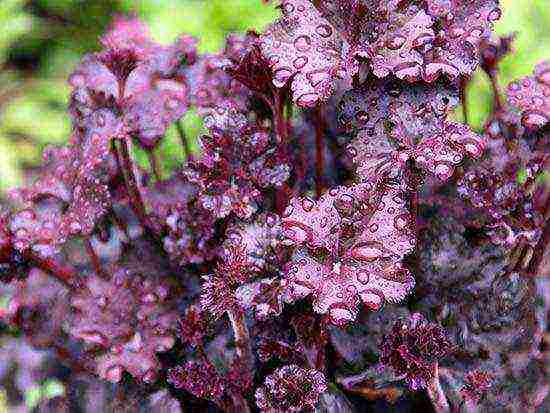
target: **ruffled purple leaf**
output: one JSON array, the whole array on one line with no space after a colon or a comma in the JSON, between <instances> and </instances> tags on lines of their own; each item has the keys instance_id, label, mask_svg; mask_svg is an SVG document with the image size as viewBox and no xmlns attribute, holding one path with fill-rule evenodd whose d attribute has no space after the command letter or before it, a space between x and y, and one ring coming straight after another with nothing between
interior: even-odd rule
<instances>
[{"instance_id":1,"label":"ruffled purple leaf","mask_svg":"<svg viewBox=\"0 0 550 413\"><path fill-rule=\"evenodd\" d=\"M423 170L437 176L444 181L449 179L457 165L461 163L466 155L476 158L480 157L484 149L484 140L464 125L448 121L447 117L450 111L458 102L456 88L448 84L440 83L432 85L416 84L405 87L393 80L369 81L361 87L350 91L345 94L340 107L340 120L348 130L357 134L349 147L349 152L357 166L357 172L361 180L378 180L382 177L393 179L402 179L407 161L412 160Z\"/></svg>"}]
</instances>

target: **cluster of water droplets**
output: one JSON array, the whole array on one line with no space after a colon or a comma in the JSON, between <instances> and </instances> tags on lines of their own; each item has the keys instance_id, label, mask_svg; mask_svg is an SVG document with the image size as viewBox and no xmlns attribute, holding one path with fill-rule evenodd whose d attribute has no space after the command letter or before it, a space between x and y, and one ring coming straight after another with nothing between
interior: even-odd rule
<instances>
[{"instance_id":1,"label":"cluster of water droplets","mask_svg":"<svg viewBox=\"0 0 550 413\"><path fill-rule=\"evenodd\" d=\"M308 0L290 0L282 4L283 17L266 31L261 37L261 48L273 71L273 84L280 89L290 82L294 100L298 106L310 107L328 98L334 89L336 80L345 77L346 71L342 56L343 40L334 28Z\"/></svg>"},{"instance_id":2,"label":"cluster of water droplets","mask_svg":"<svg viewBox=\"0 0 550 413\"><path fill-rule=\"evenodd\" d=\"M519 108L522 112L521 122L523 126L529 130L536 130L546 125L550 120L550 60L539 64L535 69L534 75L512 82L508 87L508 102L514 107Z\"/></svg>"},{"instance_id":3,"label":"cluster of water droplets","mask_svg":"<svg viewBox=\"0 0 550 413\"><path fill-rule=\"evenodd\" d=\"M145 277L121 268L114 271L111 280L106 280L94 274L87 277L85 288L72 294L71 303L75 313L70 322L68 332L77 339L81 339L92 350L98 374L105 379L115 382L120 380L123 371L127 371L136 377L147 382L154 381L160 365L154 353L167 351L175 344L174 331L177 313L170 309L168 286L155 279Z\"/></svg>"}]
</instances>

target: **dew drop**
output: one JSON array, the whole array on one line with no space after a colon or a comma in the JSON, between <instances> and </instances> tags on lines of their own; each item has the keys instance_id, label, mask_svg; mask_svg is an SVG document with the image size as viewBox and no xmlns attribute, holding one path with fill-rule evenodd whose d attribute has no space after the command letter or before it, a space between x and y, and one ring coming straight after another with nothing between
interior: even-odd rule
<instances>
[{"instance_id":1,"label":"dew drop","mask_svg":"<svg viewBox=\"0 0 550 413\"><path fill-rule=\"evenodd\" d=\"M364 243L366 244L356 246L352 250L352 256L357 259L360 259L368 261L372 261L377 259L383 256L383 252L381 248L371 243Z\"/></svg>"},{"instance_id":2,"label":"dew drop","mask_svg":"<svg viewBox=\"0 0 550 413\"><path fill-rule=\"evenodd\" d=\"M495 8L489 13L487 18L489 22L490 21L493 22L500 19L502 13L500 8Z\"/></svg>"},{"instance_id":3,"label":"dew drop","mask_svg":"<svg viewBox=\"0 0 550 413\"><path fill-rule=\"evenodd\" d=\"M357 272L357 280L361 283L365 285L367 285L368 284L370 280L370 276L368 272L363 270L361 270Z\"/></svg>"},{"instance_id":4,"label":"dew drop","mask_svg":"<svg viewBox=\"0 0 550 413\"><path fill-rule=\"evenodd\" d=\"M383 302L383 298L379 295L373 292L364 292L360 295L364 303L370 310L377 311L382 307Z\"/></svg>"},{"instance_id":5,"label":"dew drop","mask_svg":"<svg viewBox=\"0 0 550 413\"><path fill-rule=\"evenodd\" d=\"M294 41L294 45L297 50L301 52L305 52L309 50L311 46L311 40L309 36L304 35L297 37Z\"/></svg>"},{"instance_id":6,"label":"dew drop","mask_svg":"<svg viewBox=\"0 0 550 413\"><path fill-rule=\"evenodd\" d=\"M445 180L449 178L451 174L451 169L448 165L444 164L438 164L435 168L435 172L438 177L443 180Z\"/></svg>"},{"instance_id":7,"label":"dew drop","mask_svg":"<svg viewBox=\"0 0 550 413\"><path fill-rule=\"evenodd\" d=\"M295 6L290 2L284 2L281 7L283 12L289 14L294 12L295 10Z\"/></svg>"},{"instance_id":8,"label":"dew drop","mask_svg":"<svg viewBox=\"0 0 550 413\"><path fill-rule=\"evenodd\" d=\"M307 212L311 212L315 205L315 202L309 198L304 198L302 201L302 208Z\"/></svg>"},{"instance_id":9,"label":"dew drop","mask_svg":"<svg viewBox=\"0 0 550 413\"><path fill-rule=\"evenodd\" d=\"M301 69L307 64L308 60L309 59L305 56L301 56L301 57L296 58L293 62L294 67L297 69Z\"/></svg>"},{"instance_id":10,"label":"dew drop","mask_svg":"<svg viewBox=\"0 0 550 413\"><path fill-rule=\"evenodd\" d=\"M322 37L327 38L331 36L333 32L332 28L329 25L325 24L321 24L316 27L316 32Z\"/></svg>"},{"instance_id":11,"label":"dew drop","mask_svg":"<svg viewBox=\"0 0 550 413\"><path fill-rule=\"evenodd\" d=\"M350 310L343 308L334 308L330 310L330 316L333 322L337 325L344 325L348 323L350 321L354 319L354 315Z\"/></svg>"},{"instance_id":12,"label":"dew drop","mask_svg":"<svg viewBox=\"0 0 550 413\"><path fill-rule=\"evenodd\" d=\"M119 382L121 378L123 369L122 366L120 366L116 365L111 367L106 371L105 376L106 380L115 383Z\"/></svg>"},{"instance_id":13,"label":"dew drop","mask_svg":"<svg viewBox=\"0 0 550 413\"><path fill-rule=\"evenodd\" d=\"M305 107L311 107L315 105L319 99L319 95L315 93L307 93L298 97L297 101L296 102L298 106Z\"/></svg>"},{"instance_id":14,"label":"dew drop","mask_svg":"<svg viewBox=\"0 0 550 413\"><path fill-rule=\"evenodd\" d=\"M357 111L356 118L357 120L360 125L364 125L368 122L370 118L369 114L365 111L359 111L358 113Z\"/></svg>"},{"instance_id":15,"label":"dew drop","mask_svg":"<svg viewBox=\"0 0 550 413\"><path fill-rule=\"evenodd\" d=\"M465 150L469 153L474 157L476 157L480 156L482 151L480 146L473 143L467 143L465 146Z\"/></svg>"},{"instance_id":16,"label":"dew drop","mask_svg":"<svg viewBox=\"0 0 550 413\"><path fill-rule=\"evenodd\" d=\"M406 42L406 38L404 36L400 35L395 35L390 38L386 41L386 45L388 49L392 50L396 50L400 48Z\"/></svg>"},{"instance_id":17,"label":"dew drop","mask_svg":"<svg viewBox=\"0 0 550 413\"><path fill-rule=\"evenodd\" d=\"M294 205L290 204L291 205L288 205L283 214L283 218L287 218L291 216L293 214L294 210Z\"/></svg>"},{"instance_id":18,"label":"dew drop","mask_svg":"<svg viewBox=\"0 0 550 413\"><path fill-rule=\"evenodd\" d=\"M306 74L306 76L309 81L314 88L316 87L323 82L329 79L330 78L330 74L324 70L316 70L310 72Z\"/></svg>"},{"instance_id":19,"label":"dew drop","mask_svg":"<svg viewBox=\"0 0 550 413\"><path fill-rule=\"evenodd\" d=\"M395 228L399 230L403 230L407 228L409 223L408 215L404 214L395 218L394 223Z\"/></svg>"},{"instance_id":20,"label":"dew drop","mask_svg":"<svg viewBox=\"0 0 550 413\"><path fill-rule=\"evenodd\" d=\"M273 83L275 86L280 88L284 86L292 74L291 70L287 68L280 68L275 71L273 79Z\"/></svg>"},{"instance_id":21,"label":"dew drop","mask_svg":"<svg viewBox=\"0 0 550 413\"><path fill-rule=\"evenodd\" d=\"M509 88L510 91L515 92L519 91L521 87L517 81L510 83Z\"/></svg>"}]
</instances>

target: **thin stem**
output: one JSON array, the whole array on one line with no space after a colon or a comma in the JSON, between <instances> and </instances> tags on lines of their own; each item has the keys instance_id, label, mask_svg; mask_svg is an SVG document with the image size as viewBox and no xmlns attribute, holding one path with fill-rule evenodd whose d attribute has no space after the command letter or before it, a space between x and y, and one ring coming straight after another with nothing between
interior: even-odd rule
<instances>
[{"instance_id":1,"label":"thin stem","mask_svg":"<svg viewBox=\"0 0 550 413\"><path fill-rule=\"evenodd\" d=\"M98 276L105 278L107 278L107 277L102 268L99 257L97 255L94 248L93 247L89 238L86 238L84 241L86 251L91 261L95 271Z\"/></svg>"},{"instance_id":2,"label":"thin stem","mask_svg":"<svg viewBox=\"0 0 550 413\"><path fill-rule=\"evenodd\" d=\"M252 373L254 362L249 331L242 311L236 310L228 310L227 312L233 332L236 345L236 351L237 355L241 360L246 368Z\"/></svg>"},{"instance_id":3,"label":"thin stem","mask_svg":"<svg viewBox=\"0 0 550 413\"><path fill-rule=\"evenodd\" d=\"M318 199L321 195L323 190L324 160L324 119L323 114L322 107L319 106L315 108L315 122L316 166L315 170L316 170L315 180L316 186L316 193Z\"/></svg>"},{"instance_id":4,"label":"thin stem","mask_svg":"<svg viewBox=\"0 0 550 413\"><path fill-rule=\"evenodd\" d=\"M124 139L118 142L117 149L122 168L125 183L130 201L130 206L140 221L144 228L152 228L149 222L139 188L135 172L135 167L130 156L130 150L129 146L131 142L130 138Z\"/></svg>"},{"instance_id":5,"label":"thin stem","mask_svg":"<svg viewBox=\"0 0 550 413\"><path fill-rule=\"evenodd\" d=\"M436 364L434 373L433 377L428 384L427 388L427 392L432 402L433 407L437 413L445 413L450 412L450 408L446 397L444 393L439 380L439 376L438 365Z\"/></svg>"},{"instance_id":6,"label":"thin stem","mask_svg":"<svg viewBox=\"0 0 550 413\"><path fill-rule=\"evenodd\" d=\"M344 389L349 390L353 389L356 386L366 381L367 380L372 378L370 371L365 371L358 374L350 376L339 376L336 380Z\"/></svg>"},{"instance_id":7,"label":"thin stem","mask_svg":"<svg viewBox=\"0 0 550 413\"><path fill-rule=\"evenodd\" d=\"M296 163L295 170L296 177L295 182L295 188L300 192L300 184L304 183L305 181L307 165L307 156L304 135L300 133L296 138L297 143L298 147L298 159Z\"/></svg>"},{"instance_id":8,"label":"thin stem","mask_svg":"<svg viewBox=\"0 0 550 413\"><path fill-rule=\"evenodd\" d=\"M233 332L236 345L236 351L237 355L243 364L248 374L253 378L254 360L249 331L242 311L236 310L228 310L227 312ZM233 403L234 411L239 412L249 413L250 409L246 400L240 393L232 393L231 398Z\"/></svg>"},{"instance_id":9,"label":"thin stem","mask_svg":"<svg viewBox=\"0 0 550 413\"><path fill-rule=\"evenodd\" d=\"M159 164L157 154L154 150L149 150L147 151L148 159L149 163L154 176L157 181L160 181L162 178Z\"/></svg>"},{"instance_id":10,"label":"thin stem","mask_svg":"<svg viewBox=\"0 0 550 413\"><path fill-rule=\"evenodd\" d=\"M279 90L274 91L274 103L272 107L273 112L273 119L277 142L278 144L287 145L287 127L284 115L284 103L281 97L281 94Z\"/></svg>"},{"instance_id":11,"label":"thin stem","mask_svg":"<svg viewBox=\"0 0 550 413\"><path fill-rule=\"evenodd\" d=\"M528 264L528 273L536 276L538 272L544 268L544 264L542 264L545 260L545 256L548 256L548 248L550 245L550 221L547 220L547 223L543 229L543 233L537 245L533 250L533 254Z\"/></svg>"},{"instance_id":12,"label":"thin stem","mask_svg":"<svg viewBox=\"0 0 550 413\"><path fill-rule=\"evenodd\" d=\"M284 100L282 99L280 90L276 89L273 93L274 99L273 105L271 105L273 120L273 125L275 130L277 145L278 143L278 155L281 162L288 160L288 153L287 149L288 145L288 126L284 116ZM277 212L282 213L288 204L288 194L289 192L287 183L280 186L277 190L276 195L276 206Z\"/></svg>"},{"instance_id":13,"label":"thin stem","mask_svg":"<svg viewBox=\"0 0 550 413\"><path fill-rule=\"evenodd\" d=\"M410 204L411 212L414 222L413 221L414 229L415 239L418 240L418 226L419 204L419 189L421 182L421 172L412 161L409 160L407 170L408 178L408 183L411 189L411 200ZM415 258L417 258L418 252L418 245L415 249Z\"/></svg>"},{"instance_id":14,"label":"thin stem","mask_svg":"<svg viewBox=\"0 0 550 413\"><path fill-rule=\"evenodd\" d=\"M489 73L489 77L491 84L492 90L493 88L494 106L493 111L496 112L500 112L503 106L502 103L502 99L500 89L498 82L497 75L496 71L491 71L493 72Z\"/></svg>"},{"instance_id":15,"label":"thin stem","mask_svg":"<svg viewBox=\"0 0 550 413\"><path fill-rule=\"evenodd\" d=\"M468 104L466 91L468 83L469 83L469 79L461 79L460 84L460 98L462 109L463 118L463 122L467 125L469 124L468 111Z\"/></svg>"},{"instance_id":16,"label":"thin stem","mask_svg":"<svg viewBox=\"0 0 550 413\"><path fill-rule=\"evenodd\" d=\"M176 121L176 126L182 147L184 156L186 160L191 161L193 160L193 157L189 143L182 124L180 120Z\"/></svg>"},{"instance_id":17,"label":"thin stem","mask_svg":"<svg viewBox=\"0 0 550 413\"><path fill-rule=\"evenodd\" d=\"M72 266L62 264L50 258L42 258L34 254L30 253L25 256L38 268L48 273L54 277L68 288L73 289L78 288L81 284L76 271Z\"/></svg>"}]
</instances>

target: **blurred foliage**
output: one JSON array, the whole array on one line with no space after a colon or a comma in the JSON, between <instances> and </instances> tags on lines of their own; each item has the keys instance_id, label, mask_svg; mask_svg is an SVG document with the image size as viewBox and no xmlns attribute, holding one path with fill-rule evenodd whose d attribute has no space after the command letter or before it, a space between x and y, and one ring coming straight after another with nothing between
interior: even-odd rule
<instances>
[{"instance_id":1,"label":"blurred foliage","mask_svg":"<svg viewBox=\"0 0 550 413\"><path fill-rule=\"evenodd\" d=\"M106 29L114 13L134 13L149 24L153 35L159 41L168 42L184 31L200 39L199 51L212 53L221 47L228 32L241 32L251 29L261 30L278 15L273 4L267 5L258 0L0 0L0 146L0 190L18 185L27 171L38 162L42 149L48 144L65 142L70 134L70 122L65 111L69 94L66 79L84 53L98 49L97 37ZM503 15L496 28L499 35L517 31L516 52L503 61L501 73L502 86L511 80L529 74L537 61L550 56L550 9L546 0L503 0ZM490 109L491 95L488 80L479 72L474 78L469 91L469 116L474 127L479 128ZM168 133L168 137L159 150L159 154L170 166L181 160L183 156L174 127ZM182 122L188 136L195 139L202 129L196 113L189 113ZM144 154L137 154L141 163L148 162Z\"/></svg>"}]
</instances>

